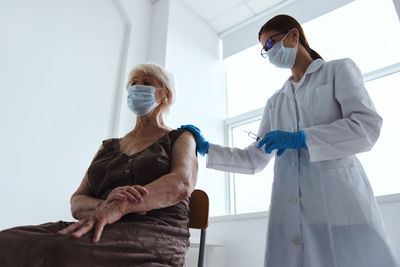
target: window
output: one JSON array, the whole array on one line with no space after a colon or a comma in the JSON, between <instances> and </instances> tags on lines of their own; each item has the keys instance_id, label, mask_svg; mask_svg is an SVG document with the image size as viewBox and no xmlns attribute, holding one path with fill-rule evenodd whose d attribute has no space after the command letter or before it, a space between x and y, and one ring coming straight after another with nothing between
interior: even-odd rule
<instances>
[{"instance_id":1,"label":"window","mask_svg":"<svg viewBox=\"0 0 400 267\"><path fill-rule=\"evenodd\" d=\"M256 45L226 59L227 86L228 116L232 117L251 111L255 109L264 107L268 98L273 95L275 91L279 90L290 75L290 70L282 69L278 69L271 65L268 60L260 56L261 45Z\"/></svg>"},{"instance_id":2,"label":"window","mask_svg":"<svg viewBox=\"0 0 400 267\"><path fill-rule=\"evenodd\" d=\"M364 153L357 155L362 163L374 191L375 195L382 195L400 193L400 175L397 168L398 160L398 151L400 148L400 142L398 135L400 128L398 115L400 110L398 102L400 95L399 87L400 83L400 72L367 82L366 87L371 97L378 112L383 119L383 124L380 136L371 153Z\"/></svg>"},{"instance_id":3,"label":"window","mask_svg":"<svg viewBox=\"0 0 400 267\"><path fill-rule=\"evenodd\" d=\"M376 195L382 195L400 193L400 178L396 168L397 151L400 147L400 142L397 137L400 127L397 122L398 106L396 102L400 94L397 88L400 83L400 54L397 47L400 42L400 28L399 17L393 4L392 0L357 0L324 15L302 24L304 30L311 47L315 50L327 61L334 59L349 57L353 59L360 68L366 81L366 87L373 101L378 112L384 119L380 138L374 148L372 153L361 153L358 157L362 162ZM240 128L257 133L263 109L268 98L275 92L280 89L290 75L290 70L283 70L274 67L265 59L260 56L261 45L258 44L226 59L228 118L225 123L229 134L229 145L239 147L247 147L253 140ZM243 213L267 210L269 205L273 175L273 162L270 162L266 169L254 176L237 174L230 174L230 197L231 214ZM354 16L361 12L364 16Z\"/></svg>"},{"instance_id":4,"label":"window","mask_svg":"<svg viewBox=\"0 0 400 267\"><path fill-rule=\"evenodd\" d=\"M232 196L233 200L231 204L231 212L235 214L250 212L265 211L270 204L271 192L271 185L273 178L273 170L274 160L271 161L264 170L254 175L234 174L234 179L231 179ZM250 142L254 141L242 129L256 133L262 118L258 118L254 121L245 123L237 127L233 127L232 132L232 146L240 148L244 148L248 146Z\"/></svg>"}]
</instances>

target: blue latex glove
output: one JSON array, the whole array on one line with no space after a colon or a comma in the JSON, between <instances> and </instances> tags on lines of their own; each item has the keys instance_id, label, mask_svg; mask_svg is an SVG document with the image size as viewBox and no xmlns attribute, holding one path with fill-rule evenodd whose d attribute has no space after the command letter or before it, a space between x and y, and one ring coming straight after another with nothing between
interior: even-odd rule
<instances>
[{"instance_id":1,"label":"blue latex glove","mask_svg":"<svg viewBox=\"0 0 400 267\"><path fill-rule=\"evenodd\" d=\"M306 137L303 131L293 132L295 133L276 130L277 131L272 131L266 134L258 144L258 149L265 145L265 152L269 154L275 149L278 149L277 156L281 156L286 149L295 149L302 148L306 147Z\"/></svg>"},{"instance_id":2,"label":"blue latex glove","mask_svg":"<svg viewBox=\"0 0 400 267\"><path fill-rule=\"evenodd\" d=\"M178 130L182 129L186 129L190 131L195 137L196 142L197 146L197 151L200 155L204 156L205 154L208 150L209 146L209 142L205 140L201 133L200 129L193 125L181 125L178 129Z\"/></svg>"}]
</instances>

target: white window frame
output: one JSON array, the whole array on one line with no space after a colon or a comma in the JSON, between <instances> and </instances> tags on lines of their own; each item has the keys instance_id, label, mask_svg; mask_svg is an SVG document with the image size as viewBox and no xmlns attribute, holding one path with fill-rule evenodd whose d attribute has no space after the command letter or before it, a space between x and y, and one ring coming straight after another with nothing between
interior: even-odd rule
<instances>
[{"instance_id":1,"label":"white window frame","mask_svg":"<svg viewBox=\"0 0 400 267\"><path fill-rule=\"evenodd\" d=\"M228 146L233 147L233 128L249 123L256 121L261 119L263 114L264 108L260 108L252 111L229 118L224 121L225 129L228 142ZM227 214L237 214L236 209L236 198L235 181L233 173L227 173L227 187L228 185L227 191L228 201Z\"/></svg>"}]
</instances>

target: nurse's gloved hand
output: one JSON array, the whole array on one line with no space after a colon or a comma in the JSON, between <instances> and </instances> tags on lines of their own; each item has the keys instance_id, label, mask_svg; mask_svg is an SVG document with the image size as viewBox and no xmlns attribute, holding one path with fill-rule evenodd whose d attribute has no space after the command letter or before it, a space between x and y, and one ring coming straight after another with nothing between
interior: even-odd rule
<instances>
[{"instance_id":1,"label":"nurse's gloved hand","mask_svg":"<svg viewBox=\"0 0 400 267\"><path fill-rule=\"evenodd\" d=\"M306 147L306 137L303 131L293 132L295 133L276 130L277 131L272 131L266 134L259 143L257 148L260 148L265 145L265 152L269 154L275 149L278 149L277 156L281 156L286 149L295 149L302 148Z\"/></svg>"},{"instance_id":2,"label":"nurse's gloved hand","mask_svg":"<svg viewBox=\"0 0 400 267\"><path fill-rule=\"evenodd\" d=\"M197 146L197 151L200 155L204 156L207 152L209 147L209 142L205 140L201 133L200 129L193 125L181 125L178 129L178 130L182 129L186 129L193 133L193 134L195 137L196 142Z\"/></svg>"}]
</instances>

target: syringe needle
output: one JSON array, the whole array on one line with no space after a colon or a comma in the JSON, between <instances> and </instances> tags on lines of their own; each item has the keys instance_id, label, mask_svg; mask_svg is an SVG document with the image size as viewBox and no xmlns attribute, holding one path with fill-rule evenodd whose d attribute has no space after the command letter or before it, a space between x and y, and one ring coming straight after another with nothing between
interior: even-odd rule
<instances>
[{"instance_id":1,"label":"syringe needle","mask_svg":"<svg viewBox=\"0 0 400 267\"><path fill-rule=\"evenodd\" d=\"M254 133L246 130L240 127L237 127L240 129L246 133L247 133L248 136L253 139L257 141L261 140L261 138Z\"/></svg>"}]
</instances>

